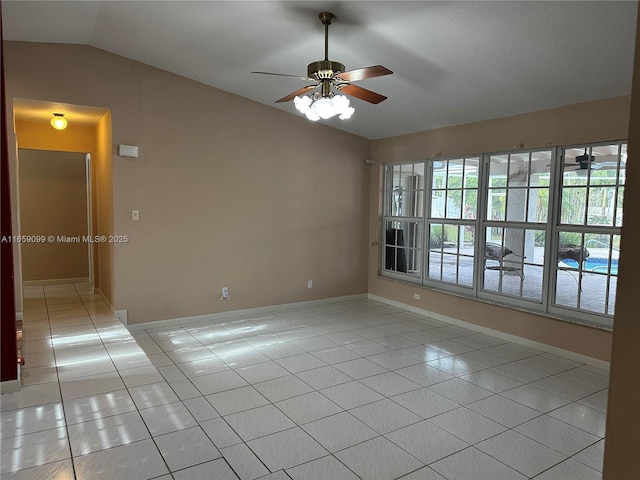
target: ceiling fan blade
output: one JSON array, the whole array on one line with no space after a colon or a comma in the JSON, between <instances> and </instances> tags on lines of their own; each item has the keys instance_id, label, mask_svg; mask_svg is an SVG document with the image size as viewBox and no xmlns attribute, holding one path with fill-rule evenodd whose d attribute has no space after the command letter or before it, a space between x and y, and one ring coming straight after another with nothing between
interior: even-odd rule
<instances>
[{"instance_id":1,"label":"ceiling fan blade","mask_svg":"<svg viewBox=\"0 0 640 480\"><path fill-rule=\"evenodd\" d=\"M388 98L375 92L354 85L346 84L338 87L342 92L373 104L377 104Z\"/></svg>"},{"instance_id":2,"label":"ceiling fan blade","mask_svg":"<svg viewBox=\"0 0 640 480\"><path fill-rule=\"evenodd\" d=\"M314 80L304 76L278 73L268 72L257 71L253 71L249 73L258 74L260 74L277 76L281 76L298 78L304 80Z\"/></svg>"},{"instance_id":3,"label":"ceiling fan blade","mask_svg":"<svg viewBox=\"0 0 640 480\"><path fill-rule=\"evenodd\" d=\"M391 74L394 72L380 65L377 65L364 68L343 72L336 76L341 79L348 82L352 82L375 77Z\"/></svg>"},{"instance_id":4,"label":"ceiling fan blade","mask_svg":"<svg viewBox=\"0 0 640 480\"><path fill-rule=\"evenodd\" d=\"M308 85L299 89L296 91L276 101L276 103L286 102L291 100L295 98L295 97L303 94L310 90L314 89L319 85L316 84L312 85Z\"/></svg>"}]
</instances>

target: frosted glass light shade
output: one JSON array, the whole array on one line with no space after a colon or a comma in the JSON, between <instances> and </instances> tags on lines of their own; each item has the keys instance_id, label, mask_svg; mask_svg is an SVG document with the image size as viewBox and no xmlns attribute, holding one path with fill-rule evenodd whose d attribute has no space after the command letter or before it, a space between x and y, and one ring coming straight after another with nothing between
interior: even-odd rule
<instances>
[{"instance_id":1,"label":"frosted glass light shade","mask_svg":"<svg viewBox=\"0 0 640 480\"><path fill-rule=\"evenodd\" d=\"M67 128L67 121L64 117L63 114L55 114L54 112L54 115L50 122L51 126L57 130L63 130Z\"/></svg>"}]
</instances>

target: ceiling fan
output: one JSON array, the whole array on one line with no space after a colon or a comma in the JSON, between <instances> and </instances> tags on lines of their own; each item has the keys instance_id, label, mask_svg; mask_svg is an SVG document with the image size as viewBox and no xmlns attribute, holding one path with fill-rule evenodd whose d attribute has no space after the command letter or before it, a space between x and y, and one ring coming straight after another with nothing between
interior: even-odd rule
<instances>
[{"instance_id":1,"label":"ceiling fan","mask_svg":"<svg viewBox=\"0 0 640 480\"><path fill-rule=\"evenodd\" d=\"M588 148L585 148L584 154L576 156L573 163L564 163L564 173L575 172L579 174L586 174L586 171L591 170L601 170L616 169L618 165L616 161L600 161L596 162L596 157L587 153ZM567 167L575 167L573 168L565 168Z\"/></svg>"},{"instance_id":2,"label":"ceiling fan","mask_svg":"<svg viewBox=\"0 0 640 480\"><path fill-rule=\"evenodd\" d=\"M349 99L345 96L334 93L337 91L360 99L373 104L377 104L383 101L388 97L350 83L370 78L392 74L391 70L379 65L347 71L342 63L329 60L328 55L328 27L335 20L335 15L329 12L323 12L319 14L319 18L325 29L325 53L324 60L314 61L307 66L307 76L292 75L268 72L252 72L250 73L282 76L297 77L303 80L308 80L316 83L305 86L279 99L276 103L288 102L293 99L297 109L303 113L311 120L327 119L339 114L340 119L350 118L355 109L349 105ZM310 96L303 94L319 89Z\"/></svg>"}]
</instances>

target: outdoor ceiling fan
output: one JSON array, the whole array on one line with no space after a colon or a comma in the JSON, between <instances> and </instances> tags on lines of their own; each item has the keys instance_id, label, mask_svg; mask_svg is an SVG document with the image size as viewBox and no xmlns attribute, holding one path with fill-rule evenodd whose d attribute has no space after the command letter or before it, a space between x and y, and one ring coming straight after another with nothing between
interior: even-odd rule
<instances>
[{"instance_id":1,"label":"outdoor ceiling fan","mask_svg":"<svg viewBox=\"0 0 640 480\"><path fill-rule=\"evenodd\" d=\"M595 156L588 154L588 148L585 148L584 154L576 156L573 163L569 162L564 163L564 173L576 172L585 174L587 170L599 170L616 169L618 165L617 162L609 162L605 161L595 162ZM565 168L567 167L574 167L572 168Z\"/></svg>"},{"instance_id":2,"label":"outdoor ceiling fan","mask_svg":"<svg viewBox=\"0 0 640 480\"><path fill-rule=\"evenodd\" d=\"M376 105L388 97L352 84L354 82L370 78L392 74L391 70L379 65L347 71L342 63L329 60L328 55L328 27L336 17L331 12L323 12L319 14L319 18L325 29L325 51L324 60L314 61L307 66L307 76L292 75L268 72L250 72L252 73L270 75L295 77L305 80L316 82L305 86L279 99L276 103L288 102L293 99L297 109L307 116L311 120L327 119L337 115L343 120L351 117L355 109L350 106L348 97L336 93L344 93ZM304 94L317 89L319 90L308 96Z\"/></svg>"}]
</instances>

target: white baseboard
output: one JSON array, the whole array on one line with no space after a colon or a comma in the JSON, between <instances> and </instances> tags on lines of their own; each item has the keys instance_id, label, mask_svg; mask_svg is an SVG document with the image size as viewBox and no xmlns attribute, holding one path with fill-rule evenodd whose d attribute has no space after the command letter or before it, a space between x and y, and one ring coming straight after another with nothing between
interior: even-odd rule
<instances>
[{"instance_id":1,"label":"white baseboard","mask_svg":"<svg viewBox=\"0 0 640 480\"><path fill-rule=\"evenodd\" d=\"M14 380L4 381L0 382L0 393L2 394L9 393L13 393L19 391L21 388L21 383L19 379Z\"/></svg>"},{"instance_id":2,"label":"white baseboard","mask_svg":"<svg viewBox=\"0 0 640 480\"><path fill-rule=\"evenodd\" d=\"M24 286L32 286L49 285L64 284L87 283L90 281L89 277L76 277L74 278L48 279L42 280L37 280L23 281L22 284Z\"/></svg>"},{"instance_id":3,"label":"white baseboard","mask_svg":"<svg viewBox=\"0 0 640 480\"><path fill-rule=\"evenodd\" d=\"M218 320L233 316L268 312L310 306L336 303L353 300L367 299L367 294L358 294L354 295L300 302L238 310L194 316L171 319L127 325L127 328L131 331L140 331L150 329L170 327L184 324Z\"/></svg>"},{"instance_id":4,"label":"white baseboard","mask_svg":"<svg viewBox=\"0 0 640 480\"><path fill-rule=\"evenodd\" d=\"M119 310L115 311L114 309L114 314L123 324L123 325L127 326L128 318L128 311L126 310Z\"/></svg>"},{"instance_id":5,"label":"white baseboard","mask_svg":"<svg viewBox=\"0 0 640 480\"><path fill-rule=\"evenodd\" d=\"M399 302L375 295L369 294L367 298L383 303L401 308L458 326L489 335L515 343L533 348L572 360L599 368L609 370L609 362L605 361L567 350L531 340L465 321L417 307Z\"/></svg>"}]
</instances>

